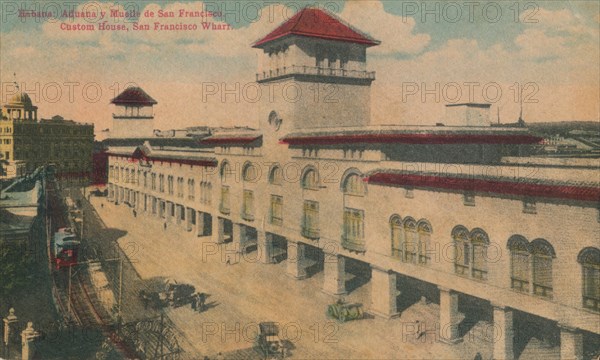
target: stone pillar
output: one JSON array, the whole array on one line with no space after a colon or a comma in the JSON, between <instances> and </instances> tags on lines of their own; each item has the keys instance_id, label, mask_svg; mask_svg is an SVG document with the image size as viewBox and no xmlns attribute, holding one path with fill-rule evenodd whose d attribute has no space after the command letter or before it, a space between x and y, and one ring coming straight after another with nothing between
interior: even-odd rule
<instances>
[{"instance_id":1,"label":"stone pillar","mask_svg":"<svg viewBox=\"0 0 600 360\"><path fill-rule=\"evenodd\" d=\"M397 309L397 297L399 293L397 289L397 276L394 272L371 265L372 270L371 285L371 306L369 312L381 317L388 319L398 317L399 313Z\"/></svg>"},{"instance_id":2,"label":"stone pillar","mask_svg":"<svg viewBox=\"0 0 600 360\"><path fill-rule=\"evenodd\" d=\"M458 327L459 323L458 300L458 293L448 288L439 287L440 297L440 337L441 341L452 344L453 344L463 341L460 337Z\"/></svg>"},{"instance_id":3,"label":"stone pillar","mask_svg":"<svg viewBox=\"0 0 600 360\"><path fill-rule=\"evenodd\" d=\"M294 242L288 239L287 244L287 274L292 277L296 279L302 279L306 278L307 274L303 262L305 254L304 244Z\"/></svg>"},{"instance_id":4,"label":"stone pillar","mask_svg":"<svg viewBox=\"0 0 600 360\"><path fill-rule=\"evenodd\" d=\"M244 251L243 247L246 241L246 228L243 224L233 223L232 226L232 233L233 249L239 253L243 253Z\"/></svg>"},{"instance_id":5,"label":"stone pillar","mask_svg":"<svg viewBox=\"0 0 600 360\"><path fill-rule=\"evenodd\" d=\"M257 229L257 244L258 252L260 257L260 261L265 264L269 264L273 262L272 255L273 257L273 239L272 234L268 234L265 232Z\"/></svg>"},{"instance_id":6,"label":"stone pillar","mask_svg":"<svg viewBox=\"0 0 600 360\"><path fill-rule=\"evenodd\" d=\"M583 359L583 337L582 333L578 329L574 328L564 325L559 324L560 330L560 360L579 360Z\"/></svg>"},{"instance_id":7,"label":"stone pillar","mask_svg":"<svg viewBox=\"0 0 600 360\"><path fill-rule=\"evenodd\" d=\"M213 216L212 219L212 238L214 242L220 244L224 242L224 219L217 216Z\"/></svg>"},{"instance_id":8,"label":"stone pillar","mask_svg":"<svg viewBox=\"0 0 600 360\"><path fill-rule=\"evenodd\" d=\"M186 231L191 232L193 232L194 228L194 221L195 222L197 226L197 217L194 210L190 208L184 208L187 213L186 212L186 217L185 221L186 225Z\"/></svg>"},{"instance_id":9,"label":"stone pillar","mask_svg":"<svg viewBox=\"0 0 600 360\"><path fill-rule=\"evenodd\" d=\"M22 350L22 360L32 360L34 356L35 352L35 342L40 335L37 331L34 330L32 322L28 322L26 329L21 332Z\"/></svg>"},{"instance_id":10,"label":"stone pillar","mask_svg":"<svg viewBox=\"0 0 600 360\"><path fill-rule=\"evenodd\" d=\"M346 294L345 259L344 257L338 254L332 254L324 253L324 274L323 291L328 294L333 295L342 295Z\"/></svg>"},{"instance_id":11,"label":"stone pillar","mask_svg":"<svg viewBox=\"0 0 600 360\"><path fill-rule=\"evenodd\" d=\"M493 358L497 360L514 360L514 355L513 345L514 341L513 320L513 312L508 308L498 305L492 304L493 308L494 336L493 337Z\"/></svg>"},{"instance_id":12,"label":"stone pillar","mask_svg":"<svg viewBox=\"0 0 600 360\"><path fill-rule=\"evenodd\" d=\"M9 315L5 318L3 319L4 323L4 336L3 340L5 345L8 345L10 340L12 330L13 331L17 331L13 329L16 324L18 320L17 315L16 317L14 308L10 308L9 311Z\"/></svg>"}]
</instances>

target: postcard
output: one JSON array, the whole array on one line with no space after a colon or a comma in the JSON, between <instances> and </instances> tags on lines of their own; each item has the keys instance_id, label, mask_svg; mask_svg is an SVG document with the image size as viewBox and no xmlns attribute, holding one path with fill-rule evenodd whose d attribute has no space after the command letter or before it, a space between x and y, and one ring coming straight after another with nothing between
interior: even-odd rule
<instances>
[{"instance_id":1,"label":"postcard","mask_svg":"<svg viewBox=\"0 0 600 360\"><path fill-rule=\"evenodd\" d=\"M347 0L325 1L1 0L0 5L0 359L521 359L600 359L600 3L592 0L477 1Z\"/></svg>"}]
</instances>

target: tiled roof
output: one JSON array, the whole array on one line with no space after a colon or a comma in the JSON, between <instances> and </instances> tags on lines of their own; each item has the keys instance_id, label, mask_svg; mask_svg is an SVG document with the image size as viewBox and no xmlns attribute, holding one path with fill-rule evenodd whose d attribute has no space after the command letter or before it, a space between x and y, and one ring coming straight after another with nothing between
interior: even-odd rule
<instances>
[{"instance_id":1,"label":"tiled roof","mask_svg":"<svg viewBox=\"0 0 600 360\"><path fill-rule=\"evenodd\" d=\"M261 138L262 135L255 133L224 133L220 134L217 134L207 137L201 139L200 142L203 144L211 144L215 145L222 144L246 144L251 143Z\"/></svg>"},{"instance_id":2,"label":"tiled roof","mask_svg":"<svg viewBox=\"0 0 600 360\"><path fill-rule=\"evenodd\" d=\"M518 129L475 128L429 127L407 127L403 129L399 128L391 130L380 129L374 130L367 129L363 130L307 132L289 134L281 139L282 143L293 145L327 145L349 143L393 143L416 144L531 144L540 142L542 138L530 135L525 129Z\"/></svg>"},{"instance_id":3,"label":"tiled roof","mask_svg":"<svg viewBox=\"0 0 600 360\"><path fill-rule=\"evenodd\" d=\"M150 96L142 89L138 87L129 87L111 101L112 104L121 105L154 105L158 102Z\"/></svg>"},{"instance_id":4,"label":"tiled roof","mask_svg":"<svg viewBox=\"0 0 600 360\"><path fill-rule=\"evenodd\" d=\"M450 176L437 173L415 172L392 169L380 169L372 171L365 176L365 181L372 184L401 186L421 188L427 188L497 194L523 196L538 198L554 198L596 202L600 201L600 184L591 182L577 181L568 182L526 177L512 178L508 177L476 176L469 174L454 174Z\"/></svg>"},{"instance_id":5,"label":"tiled roof","mask_svg":"<svg viewBox=\"0 0 600 360\"><path fill-rule=\"evenodd\" d=\"M274 40L290 35L295 35L347 42L362 44L368 46L372 46L380 44L380 42L354 28L334 15L321 9L308 7L303 9L263 38L254 43L253 47L260 48L265 44Z\"/></svg>"}]
</instances>

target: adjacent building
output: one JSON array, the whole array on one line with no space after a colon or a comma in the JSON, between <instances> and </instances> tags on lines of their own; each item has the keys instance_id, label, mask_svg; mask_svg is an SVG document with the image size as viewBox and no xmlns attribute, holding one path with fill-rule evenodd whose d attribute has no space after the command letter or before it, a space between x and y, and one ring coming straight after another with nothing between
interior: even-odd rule
<instances>
[{"instance_id":1,"label":"adjacent building","mask_svg":"<svg viewBox=\"0 0 600 360\"><path fill-rule=\"evenodd\" d=\"M16 177L32 172L37 168L44 165L55 164L56 177L88 182L92 169L92 155L94 136L94 128L92 124L84 124L64 119L58 115L48 119L38 120L37 110L28 94L21 92L16 95L4 105L3 110L0 114L0 159L2 172L0 176L5 178Z\"/></svg>"},{"instance_id":2,"label":"adjacent building","mask_svg":"<svg viewBox=\"0 0 600 360\"><path fill-rule=\"evenodd\" d=\"M525 127L492 127L489 123L489 105L463 104L448 108L448 117L437 126L374 126L370 124L370 86L376 75L367 69L366 49L380 42L323 10L306 8L253 45L261 53L257 82L267 94L268 88L295 87L310 95L318 87L334 89L335 101L326 101L326 97L304 96L294 101L277 92L258 103L259 128L189 130L158 137L145 130L140 136L129 133L130 139L118 137L107 140L109 161L108 188L110 201L137 209L139 221L160 221L177 225L194 237L209 236L216 243L234 242L239 257L251 253L265 264L286 261L288 275L300 280L322 271L324 275L322 290L335 296L355 290L357 282L371 287L370 313L395 321L405 304L422 297L439 305L439 323L428 325L443 342L461 342L469 325L483 320L493 324L494 338L490 343L495 359L517 358L528 335L519 330L538 328L560 347L561 359L581 358L584 350L597 343L600 330L600 272L599 213L600 187L597 176L597 162L539 162L528 154L542 139L531 135ZM133 114L115 117L118 134L154 127L152 116L138 117L135 104ZM135 125L119 131L124 116L134 118ZM153 106L148 95L144 106Z\"/></svg>"}]
</instances>

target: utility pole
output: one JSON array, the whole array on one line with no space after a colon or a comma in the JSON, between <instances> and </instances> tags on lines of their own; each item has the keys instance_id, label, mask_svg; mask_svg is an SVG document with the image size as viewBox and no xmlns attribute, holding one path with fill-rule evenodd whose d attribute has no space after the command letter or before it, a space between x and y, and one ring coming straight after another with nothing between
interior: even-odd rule
<instances>
[{"instance_id":1,"label":"utility pole","mask_svg":"<svg viewBox=\"0 0 600 360\"><path fill-rule=\"evenodd\" d=\"M73 265L69 266L69 272L68 277L69 275L68 284L68 311L70 315L72 314L71 297L71 289L72 283L71 285L72 270L72 266Z\"/></svg>"},{"instance_id":2,"label":"utility pole","mask_svg":"<svg viewBox=\"0 0 600 360\"><path fill-rule=\"evenodd\" d=\"M118 302L119 308L119 316L122 316L122 297L123 277L123 260L121 256L120 255L119 263L120 261L120 265L119 284L119 298Z\"/></svg>"}]
</instances>

